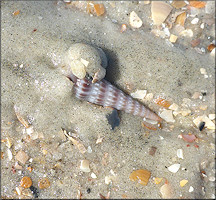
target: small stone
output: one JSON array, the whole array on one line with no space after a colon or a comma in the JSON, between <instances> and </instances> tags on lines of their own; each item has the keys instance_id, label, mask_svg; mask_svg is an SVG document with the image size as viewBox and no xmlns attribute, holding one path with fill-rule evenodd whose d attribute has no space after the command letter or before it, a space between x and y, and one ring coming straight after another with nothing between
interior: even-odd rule
<instances>
[{"instance_id":1,"label":"small stone","mask_svg":"<svg viewBox=\"0 0 216 200\"><path fill-rule=\"evenodd\" d=\"M193 31L191 29L187 29L181 32L180 33L179 35L181 36L188 37L193 37Z\"/></svg>"},{"instance_id":2,"label":"small stone","mask_svg":"<svg viewBox=\"0 0 216 200\"><path fill-rule=\"evenodd\" d=\"M45 189L49 187L50 185L50 180L49 182L48 178L41 178L40 180L39 178L38 185L40 189Z\"/></svg>"},{"instance_id":3,"label":"small stone","mask_svg":"<svg viewBox=\"0 0 216 200\"><path fill-rule=\"evenodd\" d=\"M25 176L21 179L20 184L20 186L24 188L28 188L32 185L32 181L30 177Z\"/></svg>"},{"instance_id":4,"label":"small stone","mask_svg":"<svg viewBox=\"0 0 216 200\"><path fill-rule=\"evenodd\" d=\"M89 163L90 164L88 160L81 160L80 169L81 171L86 172L90 172L91 171L89 167Z\"/></svg>"},{"instance_id":5,"label":"small stone","mask_svg":"<svg viewBox=\"0 0 216 200\"><path fill-rule=\"evenodd\" d=\"M15 158L20 162L23 164L27 163L26 162L29 158L29 156L23 151L21 150L16 154Z\"/></svg>"},{"instance_id":6,"label":"small stone","mask_svg":"<svg viewBox=\"0 0 216 200\"><path fill-rule=\"evenodd\" d=\"M168 168L169 171L173 173L176 173L180 168L180 164L174 164L169 167Z\"/></svg>"}]
</instances>

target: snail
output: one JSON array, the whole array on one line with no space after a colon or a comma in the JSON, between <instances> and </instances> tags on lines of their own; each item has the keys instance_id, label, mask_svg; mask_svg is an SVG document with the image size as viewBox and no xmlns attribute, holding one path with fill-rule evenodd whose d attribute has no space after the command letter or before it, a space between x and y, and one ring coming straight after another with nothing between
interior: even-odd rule
<instances>
[{"instance_id":1,"label":"snail","mask_svg":"<svg viewBox=\"0 0 216 200\"><path fill-rule=\"evenodd\" d=\"M104 79L105 74L100 72L100 70L106 72L105 68L103 68L107 66L107 61L105 58L106 56L102 49L99 50L91 46L86 45L81 45L80 43L71 46L74 48L70 48L68 55L71 57L67 60L70 67L65 75L74 83L73 88L73 92L76 97L81 100L87 101L91 103L105 107L110 107L130 113L136 116L142 117L143 119L144 127L148 120L155 122L159 124L162 120L158 115L119 89ZM84 49L92 51L88 54L86 53L88 56L84 57ZM85 61L88 61L88 65L84 65ZM91 76L87 78L87 72ZM103 58L105 60L102 65ZM89 60L88 55L91 55ZM82 71L84 67L85 72ZM80 59L86 59L83 61ZM72 64L69 63L71 60ZM73 61L76 60L76 62Z\"/></svg>"}]
</instances>

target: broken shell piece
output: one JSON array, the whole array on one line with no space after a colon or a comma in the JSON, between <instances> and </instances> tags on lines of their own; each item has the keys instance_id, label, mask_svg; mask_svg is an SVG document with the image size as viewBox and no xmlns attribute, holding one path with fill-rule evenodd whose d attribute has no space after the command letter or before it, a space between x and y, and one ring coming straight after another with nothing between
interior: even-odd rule
<instances>
[{"instance_id":1,"label":"broken shell piece","mask_svg":"<svg viewBox=\"0 0 216 200\"><path fill-rule=\"evenodd\" d=\"M181 135L184 141L185 140L187 142L192 143L193 142L198 138L193 134L181 134Z\"/></svg>"},{"instance_id":2,"label":"broken shell piece","mask_svg":"<svg viewBox=\"0 0 216 200\"><path fill-rule=\"evenodd\" d=\"M186 179L180 181L180 186L183 187L188 183L188 180L184 180Z\"/></svg>"},{"instance_id":3,"label":"broken shell piece","mask_svg":"<svg viewBox=\"0 0 216 200\"><path fill-rule=\"evenodd\" d=\"M26 162L29 158L29 156L23 151L21 150L16 154L15 158L20 162L23 164L27 163Z\"/></svg>"},{"instance_id":4,"label":"broken shell piece","mask_svg":"<svg viewBox=\"0 0 216 200\"><path fill-rule=\"evenodd\" d=\"M66 76L70 76L71 72L72 73L80 79L83 79L88 73L94 80L95 83L98 79L98 81L104 78L106 70L105 69L107 66L107 58L105 54L102 49L98 47L94 47L90 45L81 43L76 43L71 46L65 55L64 61L66 66L63 72Z\"/></svg>"},{"instance_id":5,"label":"broken shell piece","mask_svg":"<svg viewBox=\"0 0 216 200\"><path fill-rule=\"evenodd\" d=\"M208 74L207 73L205 68L200 68L200 73L204 75Z\"/></svg>"},{"instance_id":6,"label":"broken shell piece","mask_svg":"<svg viewBox=\"0 0 216 200\"><path fill-rule=\"evenodd\" d=\"M205 128L206 126L208 130L209 129L215 130L215 123L210 120L206 115L202 115L204 116L200 116L194 119L193 121L195 125L199 128L199 126L201 122L205 122Z\"/></svg>"},{"instance_id":7,"label":"broken shell piece","mask_svg":"<svg viewBox=\"0 0 216 200\"><path fill-rule=\"evenodd\" d=\"M95 173L91 173L91 177L94 179L98 178L97 177Z\"/></svg>"},{"instance_id":8,"label":"broken shell piece","mask_svg":"<svg viewBox=\"0 0 216 200\"><path fill-rule=\"evenodd\" d=\"M198 99L201 94L199 92L195 92L191 98L196 99Z\"/></svg>"},{"instance_id":9,"label":"broken shell piece","mask_svg":"<svg viewBox=\"0 0 216 200\"><path fill-rule=\"evenodd\" d=\"M184 1L174 0L171 5L177 9L181 8L187 5Z\"/></svg>"},{"instance_id":10,"label":"broken shell piece","mask_svg":"<svg viewBox=\"0 0 216 200\"><path fill-rule=\"evenodd\" d=\"M160 189L160 192L163 199L168 199L173 197L173 192L171 187L169 183L165 183Z\"/></svg>"},{"instance_id":11,"label":"broken shell piece","mask_svg":"<svg viewBox=\"0 0 216 200\"><path fill-rule=\"evenodd\" d=\"M89 167L89 161L87 160L81 160L80 169L81 171L86 172L90 172L91 171Z\"/></svg>"},{"instance_id":12,"label":"broken shell piece","mask_svg":"<svg viewBox=\"0 0 216 200\"><path fill-rule=\"evenodd\" d=\"M180 164L174 164L170 166L169 165L168 169L170 172L175 173L180 169Z\"/></svg>"},{"instance_id":13,"label":"broken shell piece","mask_svg":"<svg viewBox=\"0 0 216 200\"><path fill-rule=\"evenodd\" d=\"M184 159L183 156L183 150L182 149L178 149L177 152L177 157L183 159Z\"/></svg>"},{"instance_id":14,"label":"broken shell piece","mask_svg":"<svg viewBox=\"0 0 216 200\"><path fill-rule=\"evenodd\" d=\"M208 116L210 120L214 120L215 118L215 114L209 114L209 116Z\"/></svg>"},{"instance_id":15,"label":"broken shell piece","mask_svg":"<svg viewBox=\"0 0 216 200\"><path fill-rule=\"evenodd\" d=\"M173 117L172 110L164 110L160 115L160 117L166 121L167 122L175 122L175 119Z\"/></svg>"},{"instance_id":16,"label":"broken shell piece","mask_svg":"<svg viewBox=\"0 0 216 200\"><path fill-rule=\"evenodd\" d=\"M180 33L179 35L186 37L193 37L193 31L191 29L187 29L181 32Z\"/></svg>"},{"instance_id":17,"label":"broken shell piece","mask_svg":"<svg viewBox=\"0 0 216 200\"><path fill-rule=\"evenodd\" d=\"M135 92L130 94L133 98L140 99L144 99L147 93L147 90L138 90Z\"/></svg>"},{"instance_id":18,"label":"broken shell piece","mask_svg":"<svg viewBox=\"0 0 216 200\"><path fill-rule=\"evenodd\" d=\"M178 36L171 34L169 40L171 41L169 42L175 43L177 40Z\"/></svg>"},{"instance_id":19,"label":"broken shell piece","mask_svg":"<svg viewBox=\"0 0 216 200\"><path fill-rule=\"evenodd\" d=\"M191 186L190 185L189 192L193 192L194 190L195 189Z\"/></svg>"},{"instance_id":20,"label":"broken shell piece","mask_svg":"<svg viewBox=\"0 0 216 200\"><path fill-rule=\"evenodd\" d=\"M129 22L132 28L140 28L141 27L143 22L142 21L138 16L135 11L133 11L130 13Z\"/></svg>"},{"instance_id":21,"label":"broken shell piece","mask_svg":"<svg viewBox=\"0 0 216 200\"><path fill-rule=\"evenodd\" d=\"M12 160L13 156L11 150L9 149L7 149L8 155L8 159L11 160Z\"/></svg>"},{"instance_id":22,"label":"broken shell piece","mask_svg":"<svg viewBox=\"0 0 216 200\"><path fill-rule=\"evenodd\" d=\"M129 177L131 181L135 181L138 180L138 184L139 183L143 185L147 185L150 177L151 176L151 172L147 170L139 169L141 170L136 170L131 173Z\"/></svg>"},{"instance_id":23,"label":"broken shell piece","mask_svg":"<svg viewBox=\"0 0 216 200\"><path fill-rule=\"evenodd\" d=\"M154 183L156 184L160 184L163 179L164 178L160 178L156 177L154 179Z\"/></svg>"},{"instance_id":24,"label":"broken shell piece","mask_svg":"<svg viewBox=\"0 0 216 200\"><path fill-rule=\"evenodd\" d=\"M179 106L176 104L174 103L168 107L170 108L168 109L173 110L177 110Z\"/></svg>"},{"instance_id":25,"label":"broken shell piece","mask_svg":"<svg viewBox=\"0 0 216 200\"><path fill-rule=\"evenodd\" d=\"M199 22L199 18L194 18L191 22L191 24L197 24Z\"/></svg>"},{"instance_id":26,"label":"broken shell piece","mask_svg":"<svg viewBox=\"0 0 216 200\"><path fill-rule=\"evenodd\" d=\"M152 19L154 23L154 25L161 25L166 19L170 13L172 9L172 6L164 2L160 1L152 1L151 6Z\"/></svg>"},{"instance_id":27,"label":"broken shell piece","mask_svg":"<svg viewBox=\"0 0 216 200\"><path fill-rule=\"evenodd\" d=\"M186 12L185 12L181 13L181 14L177 16L175 23L180 25L183 26L184 26L186 18Z\"/></svg>"}]
</instances>

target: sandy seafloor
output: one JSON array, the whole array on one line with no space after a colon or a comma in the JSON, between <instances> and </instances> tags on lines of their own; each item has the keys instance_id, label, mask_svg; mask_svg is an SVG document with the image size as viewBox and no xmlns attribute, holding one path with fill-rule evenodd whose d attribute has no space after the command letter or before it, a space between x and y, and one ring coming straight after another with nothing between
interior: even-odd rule
<instances>
[{"instance_id":1,"label":"sandy seafloor","mask_svg":"<svg viewBox=\"0 0 216 200\"><path fill-rule=\"evenodd\" d=\"M214 198L215 181L209 181L209 177L214 177L214 160L215 156L214 141L214 131L210 131L205 128L201 133L193 123L193 119L201 115L214 113L215 91L214 58L207 54L200 55L193 50L184 48L179 45L169 46L164 40L147 33L148 26L135 31L130 29L123 33L119 31L119 23L128 20L126 13L142 8L150 17L149 7L131 2L118 4L118 9L110 6L105 1L107 15L103 17L92 16L75 8L67 8L63 2L40 1L18 2L6 1L1 4L2 17L1 22L1 139L11 138L12 144L11 151L13 156L10 161L6 152L8 148L3 142L1 146L4 156L1 160L1 197L6 198L19 198L14 189L19 186L22 177L27 176L31 178L34 186L39 190L39 199L48 198L76 198L79 190L82 194L82 198L100 198L100 193L106 196L110 190L110 198L161 198L160 189L166 179L172 187L173 198ZM111 109L95 106L77 99L71 94L72 83L60 73L59 67L62 63L63 56L69 47L75 42L82 42L95 45L102 48L108 57L109 62L106 79L128 93L142 89L154 94L154 98L160 95L172 102L181 105L184 98L189 98L192 102L190 106L191 114L185 117L177 115L173 124L164 122L162 130L152 131L141 127L141 119L120 111L120 125L113 130L107 120L106 115L111 113ZM35 132L43 134L45 138L26 139L27 134L22 124L18 121L14 111L14 104L18 107L22 116L31 123ZM140 185L128 179L132 171L138 169L148 169L151 173L151 177L147 186ZM76 133L82 143L88 150L85 154L81 154L77 148L60 134L62 128L68 131ZM22 169L13 173L11 169L15 164L16 160L15 155L21 149L26 152L31 160L22 165ZM194 147L194 143L187 147L188 143L177 137L182 133L190 132L203 140L197 143L199 148ZM82 159L89 159L91 172L87 173L80 171L79 166ZM48 189L38 189L38 180L42 177L47 177L51 184ZM152 102L147 102L147 106L153 109L158 114L164 109ZM177 173L172 173L166 168L178 162L181 166ZM191 99L192 94L196 91L206 93L202 99ZM176 154L177 149L182 149L184 153L184 159L178 158ZM209 77L205 78L200 73L201 67L205 68ZM159 184L154 183L154 177L164 177L163 181ZM149 150L154 145L157 149L155 155L149 155ZM207 110L202 111L196 108L203 104L208 105ZM179 182L184 179L189 181L184 187L180 187ZM105 176L112 178L111 184L105 184ZM102 143L96 144L98 136L104 137ZM20 10L20 14L16 16L11 15L15 10ZM127 90L126 84L134 86L131 91ZM28 165L34 168L31 174L27 169ZM97 175L96 180L91 177L92 171ZM195 191L188 192L191 185ZM202 169L206 174L205 178L201 174ZM90 193L86 192L89 187Z\"/></svg>"}]
</instances>

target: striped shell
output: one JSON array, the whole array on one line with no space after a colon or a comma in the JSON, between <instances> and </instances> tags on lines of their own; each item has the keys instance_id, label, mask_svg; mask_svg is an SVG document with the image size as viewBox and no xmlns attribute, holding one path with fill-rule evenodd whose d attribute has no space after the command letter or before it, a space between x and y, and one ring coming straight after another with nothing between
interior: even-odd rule
<instances>
[{"instance_id":1,"label":"striped shell","mask_svg":"<svg viewBox=\"0 0 216 200\"><path fill-rule=\"evenodd\" d=\"M96 83L92 83L91 80L89 80L85 78L86 79L75 79L74 83L73 91L78 99L83 100L99 105L106 107L112 107L118 110L122 110L128 113L139 116L143 118L147 118L156 121L161 121L161 118L156 114L134 99L120 90L118 89L110 83L104 79Z\"/></svg>"}]
</instances>

